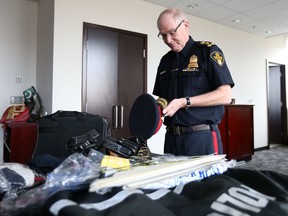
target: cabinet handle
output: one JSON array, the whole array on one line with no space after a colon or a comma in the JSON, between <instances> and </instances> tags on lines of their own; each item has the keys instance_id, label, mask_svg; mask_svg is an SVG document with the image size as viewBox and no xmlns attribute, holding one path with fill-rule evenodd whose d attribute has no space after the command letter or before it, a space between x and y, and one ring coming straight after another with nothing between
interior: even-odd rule
<instances>
[{"instance_id":1,"label":"cabinet handle","mask_svg":"<svg viewBox=\"0 0 288 216\"><path fill-rule=\"evenodd\" d=\"M114 105L112 108L112 120L113 124L112 125L115 130L118 126L118 106Z\"/></svg>"}]
</instances>

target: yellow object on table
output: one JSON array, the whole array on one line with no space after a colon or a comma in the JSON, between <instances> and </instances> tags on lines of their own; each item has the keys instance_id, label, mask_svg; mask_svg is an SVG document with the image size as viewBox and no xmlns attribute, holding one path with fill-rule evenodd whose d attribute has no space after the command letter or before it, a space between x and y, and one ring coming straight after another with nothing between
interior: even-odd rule
<instances>
[{"instance_id":1,"label":"yellow object on table","mask_svg":"<svg viewBox=\"0 0 288 216\"><path fill-rule=\"evenodd\" d=\"M102 160L101 163L101 167L106 167L118 169L129 168L130 166L130 160L125 158L117 157L113 156L105 155Z\"/></svg>"}]
</instances>

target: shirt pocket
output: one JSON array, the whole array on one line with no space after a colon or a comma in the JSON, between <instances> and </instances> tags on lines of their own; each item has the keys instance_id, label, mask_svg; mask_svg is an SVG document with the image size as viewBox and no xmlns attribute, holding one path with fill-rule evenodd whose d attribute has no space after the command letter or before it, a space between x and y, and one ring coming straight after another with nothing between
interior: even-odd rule
<instances>
[{"instance_id":1,"label":"shirt pocket","mask_svg":"<svg viewBox=\"0 0 288 216\"><path fill-rule=\"evenodd\" d=\"M202 69L204 68L198 68L200 69L196 71L182 70L178 75L178 91L181 95L182 96L193 96L209 92L210 88L210 87L206 70Z\"/></svg>"}]
</instances>

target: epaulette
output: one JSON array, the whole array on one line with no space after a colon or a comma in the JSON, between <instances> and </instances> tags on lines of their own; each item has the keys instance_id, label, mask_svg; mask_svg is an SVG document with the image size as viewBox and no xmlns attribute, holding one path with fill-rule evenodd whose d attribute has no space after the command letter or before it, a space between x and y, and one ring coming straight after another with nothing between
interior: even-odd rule
<instances>
[{"instance_id":1,"label":"epaulette","mask_svg":"<svg viewBox=\"0 0 288 216\"><path fill-rule=\"evenodd\" d=\"M198 44L204 46L210 47L216 44L213 43L208 41L198 41Z\"/></svg>"}]
</instances>

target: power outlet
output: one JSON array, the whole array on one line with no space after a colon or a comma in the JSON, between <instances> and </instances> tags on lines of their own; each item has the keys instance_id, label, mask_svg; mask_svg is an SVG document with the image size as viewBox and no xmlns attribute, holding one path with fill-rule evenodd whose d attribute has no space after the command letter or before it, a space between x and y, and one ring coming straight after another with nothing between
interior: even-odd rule
<instances>
[{"instance_id":1,"label":"power outlet","mask_svg":"<svg viewBox=\"0 0 288 216\"><path fill-rule=\"evenodd\" d=\"M13 104L24 104L24 96L10 96L10 103Z\"/></svg>"},{"instance_id":2,"label":"power outlet","mask_svg":"<svg viewBox=\"0 0 288 216\"><path fill-rule=\"evenodd\" d=\"M17 74L16 77L16 83L21 83L22 81L22 75L21 74Z\"/></svg>"}]
</instances>

